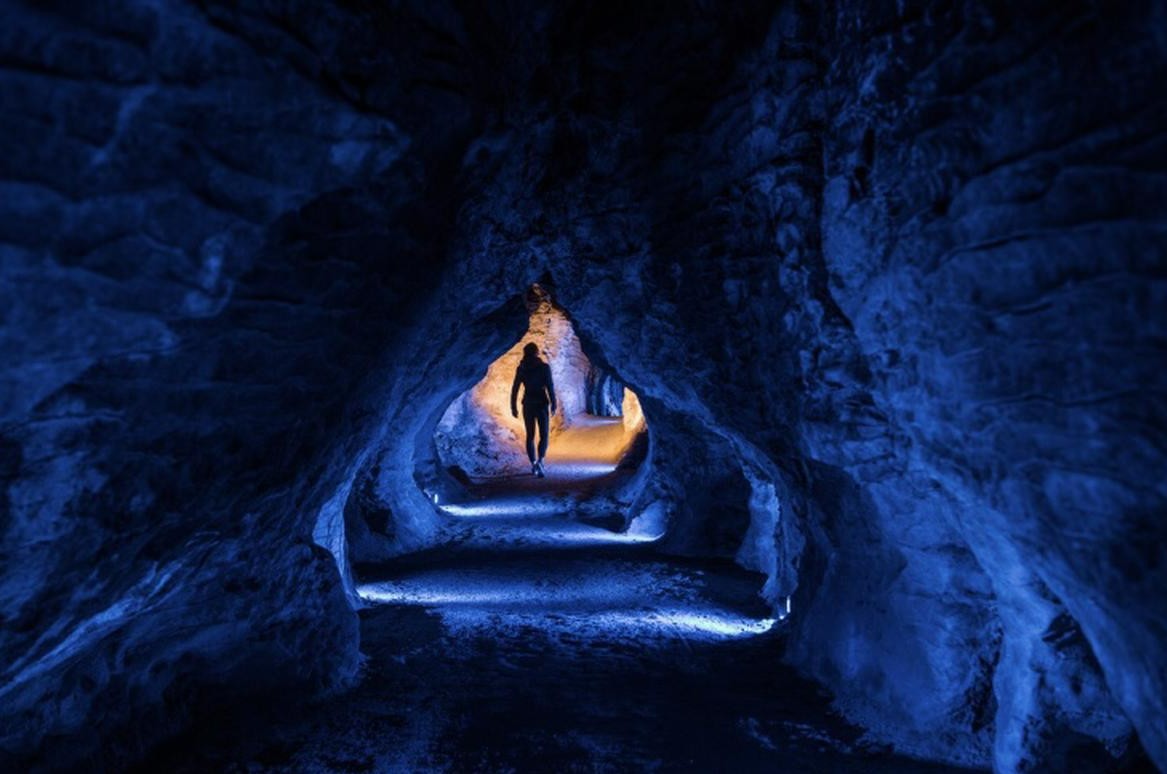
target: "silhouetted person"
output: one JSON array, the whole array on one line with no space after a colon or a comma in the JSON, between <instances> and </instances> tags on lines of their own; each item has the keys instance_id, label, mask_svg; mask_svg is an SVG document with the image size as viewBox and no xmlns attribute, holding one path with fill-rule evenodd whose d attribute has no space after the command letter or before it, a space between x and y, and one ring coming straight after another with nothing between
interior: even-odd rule
<instances>
[{"instance_id":1,"label":"silhouetted person","mask_svg":"<svg viewBox=\"0 0 1167 774\"><path fill-rule=\"evenodd\" d=\"M520 385L525 389L522 402L526 439L526 450L532 466L532 473L542 478L545 474L543 460L547 452L550 415L555 412L557 404L550 366L539 358L537 345L529 342L524 348L524 356L517 366L510 399L512 415L518 417L516 401ZM538 454L537 457L534 437L537 424L539 432Z\"/></svg>"}]
</instances>

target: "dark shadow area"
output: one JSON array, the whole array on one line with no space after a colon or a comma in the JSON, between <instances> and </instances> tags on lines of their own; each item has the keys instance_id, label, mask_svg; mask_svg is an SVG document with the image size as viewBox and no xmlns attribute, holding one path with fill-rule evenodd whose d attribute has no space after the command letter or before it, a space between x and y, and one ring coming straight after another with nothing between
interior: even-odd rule
<instances>
[{"instance_id":1,"label":"dark shadow area","mask_svg":"<svg viewBox=\"0 0 1167 774\"><path fill-rule=\"evenodd\" d=\"M469 621L453 631L439 614L417 606L381 605L361 612L362 641L369 662L361 685L348 695L310 705L260 708L256 713L229 710L216 726L195 730L156 754L139 772L166 770L182 774L240 767L250 771L319 770L356 772L444 770L463 771L763 771L779 772L840 771L886 774L962 771L894 756L862 740L862 733L831 712L827 695L780 664L781 638L776 633L718 641L682 636L584 636L572 631L526 625L482 630Z\"/></svg>"}]
</instances>

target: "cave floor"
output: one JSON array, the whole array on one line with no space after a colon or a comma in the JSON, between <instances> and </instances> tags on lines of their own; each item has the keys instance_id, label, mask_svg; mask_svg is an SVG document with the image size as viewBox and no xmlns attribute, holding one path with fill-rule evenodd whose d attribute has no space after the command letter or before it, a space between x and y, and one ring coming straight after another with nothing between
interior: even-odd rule
<instances>
[{"instance_id":1,"label":"cave floor","mask_svg":"<svg viewBox=\"0 0 1167 774\"><path fill-rule=\"evenodd\" d=\"M362 681L348 694L292 709L285 703L200 729L171 744L151 765L156 771L368 771L597 772L616 771L920 772L951 770L897 757L863 744L859 732L830 713L826 696L780 663L782 632L756 594L764 578L725 561L680 559L655 553L650 539L621 535L538 509L509 513L501 506L454 519L443 546L383 567L363 569L360 593L369 606L361 612L362 650L368 658Z\"/></svg>"}]
</instances>

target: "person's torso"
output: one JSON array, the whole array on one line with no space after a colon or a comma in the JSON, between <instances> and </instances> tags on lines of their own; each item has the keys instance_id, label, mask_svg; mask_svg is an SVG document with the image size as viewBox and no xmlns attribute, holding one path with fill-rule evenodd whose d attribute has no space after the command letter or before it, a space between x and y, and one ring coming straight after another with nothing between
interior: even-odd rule
<instances>
[{"instance_id":1,"label":"person's torso","mask_svg":"<svg viewBox=\"0 0 1167 774\"><path fill-rule=\"evenodd\" d=\"M546 404L550 401L547 394L550 379L550 366L542 361L528 362L523 360L518 367L520 381L524 388L523 403L527 405Z\"/></svg>"}]
</instances>

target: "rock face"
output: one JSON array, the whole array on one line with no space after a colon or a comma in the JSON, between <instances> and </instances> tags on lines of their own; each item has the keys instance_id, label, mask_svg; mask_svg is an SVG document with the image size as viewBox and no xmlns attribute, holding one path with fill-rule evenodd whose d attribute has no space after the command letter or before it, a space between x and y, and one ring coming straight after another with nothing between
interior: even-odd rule
<instances>
[{"instance_id":1,"label":"rock face","mask_svg":"<svg viewBox=\"0 0 1167 774\"><path fill-rule=\"evenodd\" d=\"M994 761L1002 769L1072 768L1071 748L1086 737L1117 745L1128 717L1162 767L1167 744L1163 726L1167 623L1157 590L1164 582L1163 476L1150 473L1163 462L1161 336L1164 257L1163 94L1147 87L1165 74L1163 40L1148 33L1163 17L1163 9L1070 4L1053 14L1034 13L1037 3L987 10L968 4L874 24L883 4L857 2L823 32L833 57L824 78L827 121L823 199L823 253L832 295L847 317L871 371L870 389L896 441L896 475L931 491L907 509L890 476L878 473L845 443L816 441L812 454L879 483L868 489L880 511L919 514L908 540L954 542L970 553L989 580L997 614L989 626L994 643ZM926 524L943 520L943 532Z\"/></svg>"},{"instance_id":2,"label":"rock face","mask_svg":"<svg viewBox=\"0 0 1167 774\"><path fill-rule=\"evenodd\" d=\"M311 540L316 512L331 499L371 434L368 375L385 362L387 343L434 281L431 230L444 211L417 194L424 167L403 129L337 85L328 72L363 54L376 35L358 19L304 8L277 26L259 13L180 3L102 3L6 3L0 11L0 90L4 106L0 209L3 327L0 336L4 497L0 499L0 653L0 769L23 770L34 760L53 767L90 759L115 768L216 700L255 693L328 691L348 683L359 665L357 628L332 556Z\"/></svg>"},{"instance_id":3,"label":"rock face","mask_svg":"<svg viewBox=\"0 0 1167 774\"><path fill-rule=\"evenodd\" d=\"M1009 771L1107 765L1142 748L1167 767L1164 498L1164 146L1167 21L1161 4L1023 3L678 3L656 11L531 2L483 8L443 4L102 2L88 5L8 3L0 11L0 91L5 109L0 168L2 507L0 761L7 767L95 760L115 768L223 696L337 690L360 663L348 559L385 559L426 545L442 519L422 490L448 485L432 439L443 414L527 328L526 290L539 282L570 315L583 356L640 396L652 442L627 520L665 525L668 551L732 556L769 576L763 593L778 613L791 603L785 659L832 690L838 708L874 738L917 756Z\"/></svg>"}]
</instances>

